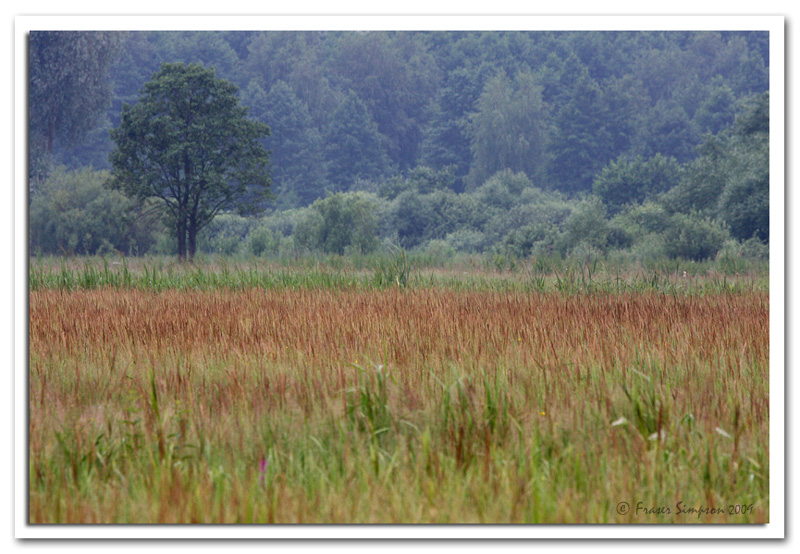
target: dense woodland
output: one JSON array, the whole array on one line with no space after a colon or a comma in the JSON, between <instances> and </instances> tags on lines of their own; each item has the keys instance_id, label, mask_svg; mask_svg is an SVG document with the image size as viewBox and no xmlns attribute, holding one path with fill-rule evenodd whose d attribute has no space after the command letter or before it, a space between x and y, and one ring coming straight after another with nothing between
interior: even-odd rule
<instances>
[{"instance_id":1,"label":"dense woodland","mask_svg":"<svg viewBox=\"0 0 800 554\"><path fill-rule=\"evenodd\" d=\"M264 145L271 153L272 198L255 216L219 215L201 231L198 249L204 253L275 256L314 252L343 254L399 247L447 257L459 252L526 256L618 255L640 260L666 258L709 259L723 252L766 259L769 241L769 53L767 32L109 32L101 33L34 33L30 41L30 254L174 254L176 247L157 203L138 202L108 188L112 130L119 125L124 103L135 104L145 83L167 62L201 63L235 85L250 117L270 126Z\"/></svg>"}]
</instances>

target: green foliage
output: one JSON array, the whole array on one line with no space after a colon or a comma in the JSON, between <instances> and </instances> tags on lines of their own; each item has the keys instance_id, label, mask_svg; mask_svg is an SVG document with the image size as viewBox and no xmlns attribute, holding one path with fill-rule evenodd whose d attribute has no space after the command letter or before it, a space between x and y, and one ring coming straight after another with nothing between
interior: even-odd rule
<instances>
[{"instance_id":1,"label":"green foliage","mask_svg":"<svg viewBox=\"0 0 800 554\"><path fill-rule=\"evenodd\" d=\"M506 249L521 257L526 257L532 254L537 255L552 253L559 241L559 230L554 224L545 222L536 222L523 226L508 233L503 240L503 244Z\"/></svg>"},{"instance_id":2,"label":"green foliage","mask_svg":"<svg viewBox=\"0 0 800 554\"><path fill-rule=\"evenodd\" d=\"M270 229L263 225L253 229L249 235L247 245L250 252L256 257L268 254L274 254L278 252L280 245L280 239Z\"/></svg>"},{"instance_id":3,"label":"green foliage","mask_svg":"<svg viewBox=\"0 0 800 554\"><path fill-rule=\"evenodd\" d=\"M391 221L396 232L400 245L406 248L412 248L422 243L429 235L430 229L434 224L434 211L426 196L415 194L412 190L399 195L393 202L391 209Z\"/></svg>"},{"instance_id":4,"label":"green foliage","mask_svg":"<svg viewBox=\"0 0 800 554\"><path fill-rule=\"evenodd\" d=\"M198 251L208 254L214 254L226 256L233 256L245 250L248 244L246 239L251 233L251 229L254 225L254 220L230 214L223 214L218 216L198 234Z\"/></svg>"},{"instance_id":5,"label":"green foliage","mask_svg":"<svg viewBox=\"0 0 800 554\"><path fill-rule=\"evenodd\" d=\"M397 423L389 405L388 383L393 380L383 365L377 365L370 371L359 368L359 378L358 387L347 391L346 410L348 421L353 428L359 432L367 434L376 444L381 442L381 436L395 428Z\"/></svg>"},{"instance_id":6,"label":"green foliage","mask_svg":"<svg viewBox=\"0 0 800 554\"><path fill-rule=\"evenodd\" d=\"M708 135L700 149L701 155L690 163L685 165L682 178L678 185L661 197L659 201L671 213L679 212L686 213L693 211L698 211L706 213L713 213L717 202L726 184L726 173L724 167L726 163L726 145L723 137Z\"/></svg>"},{"instance_id":7,"label":"green foliage","mask_svg":"<svg viewBox=\"0 0 800 554\"><path fill-rule=\"evenodd\" d=\"M470 125L469 119L474 106L482 92L483 84L489 72L497 70L486 63L476 68L456 67L447 73L443 83L429 109L429 119L422 132L422 145L420 157L421 163L433 167L454 166L457 185L459 190L463 189L463 179L469 171L472 159L468 129Z\"/></svg>"},{"instance_id":8,"label":"green foliage","mask_svg":"<svg viewBox=\"0 0 800 554\"><path fill-rule=\"evenodd\" d=\"M731 88L720 79L718 78L711 91L701 103L697 111L694 115L694 120L701 133L707 133L716 134L728 127L734 122L735 112L735 95Z\"/></svg>"},{"instance_id":9,"label":"green foliage","mask_svg":"<svg viewBox=\"0 0 800 554\"><path fill-rule=\"evenodd\" d=\"M473 160L466 184L474 188L499 171L507 170L524 173L530 177L537 177L542 174L547 136L547 124L545 108L542 98L542 87L536 84L534 76L529 72L520 72L511 80L502 72L487 82L477 104L477 111L471 116L468 130Z\"/></svg>"},{"instance_id":10,"label":"green foliage","mask_svg":"<svg viewBox=\"0 0 800 554\"><path fill-rule=\"evenodd\" d=\"M440 74L435 59L418 37L409 33L363 32L339 34L328 59L328 70L332 80L337 81L345 95L350 91L363 102L369 113L369 119L375 122L391 165L403 170L416 166L421 138L420 126L424 119L424 113L439 84ZM349 163L375 163L371 149L365 149Z\"/></svg>"},{"instance_id":11,"label":"green foliage","mask_svg":"<svg viewBox=\"0 0 800 554\"><path fill-rule=\"evenodd\" d=\"M713 258L729 237L728 231L717 223L698 214L675 214L670 220L670 224L664 234L664 242L665 252L669 257L686 259L698 261Z\"/></svg>"},{"instance_id":12,"label":"green foliage","mask_svg":"<svg viewBox=\"0 0 800 554\"><path fill-rule=\"evenodd\" d=\"M741 108L733 127L718 135L707 137L701 149L701 155L689 165L680 184L663 197L662 202L668 209L685 213L696 210L718 219L728 226L732 235L741 241L755 236L766 243L769 238L769 95L765 94L752 99Z\"/></svg>"},{"instance_id":13,"label":"green foliage","mask_svg":"<svg viewBox=\"0 0 800 554\"><path fill-rule=\"evenodd\" d=\"M458 194L448 190L440 190L429 194L417 194L412 191L407 191L399 195L389 206L387 222L394 233L387 235L396 239L399 244L406 248L412 248L432 239L443 239L448 235L460 229L470 229L479 223L484 207L474 195Z\"/></svg>"},{"instance_id":14,"label":"green foliage","mask_svg":"<svg viewBox=\"0 0 800 554\"><path fill-rule=\"evenodd\" d=\"M555 107L554 123L555 127L548 149L548 178L552 187L565 192L578 193L589 191L595 174L610 160L622 153L616 149L622 146L617 139L629 131L619 128L615 117L608 117L611 106L598 82L592 78L586 67L573 53L566 60L561 74L559 83L566 98Z\"/></svg>"},{"instance_id":15,"label":"green foliage","mask_svg":"<svg viewBox=\"0 0 800 554\"><path fill-rule=\"evenodd\" d=\"M645 161L640 155L632 159L616 159L603 168L594 181L593 191L603 202L611 215L617 213L627 204L639 204L669 190L678 184L680 176L680 166L675 158L668 158L658 154L652 158Z\"/></svg>"},{"instance_id":16,"label":"green foliage","mask_svg":"<svg viewBox=\"0 0 800 554\"><path fill-rule=\"evenodd\" d=\"M320 196L327 187L325 162L323 154L324 150L321 133L314 124L307 106L294 92L286 82L280 80L274 84L267 95L255 81L251 81L244 93L245 101L250 107L252 116L269 123L271 134L264 141L265 147L271 152L272 178L279 206L284 208L309 205Z\"/></svg>"},{"instance_id":17,"label":"green foliage","mask_svg":"<svg viewBox=\"0 0 800 554\"><path fill-rule=\"evenodd\" d=\"M105 254L117 251L127 254L147 251L153 242L152 231L152 219L136 209L136 205L118 192L105 189L104 184L108 177L108 172L88 169L70 171L58 166L42 184L38 194L31 200L29 225L31 253L66 254Z\"/></svg>"},{"instance_id":18,"label":"green foliage","mask_svg":"<svg viewBox=\"0 0 800 554\"><path fill-rule=\"evenodd\" d=\"M401 249L391 248L388 257L381 257L378 262L375 272L374 283L379 287L395 286L400 287L406 287L409 283L412 273L413 267L405 250Z\"/></svg>"},{"instance_id":19,"label":"green foliage","mask_svg":"<svg viewBox=\"0 0 800 554\"><path fill-rule=\"evenodd\" d=\"M410 191L420 194L429 194L440 190L445 191L453 189L455 183L454 166L447 166L439 170L424 166L418 166L407 172L405 176L397 175L381 183L378 188L378 192L382 197L392 200L404 192Z\"/></svg>"},{"instance_id":20,"label":"green foliage","mask_svg":"<svg viewBox=\"0 0 800 554\"><path fill-rule=\"evenodd\" d=\"M658 154L668 157L676 158L681 164L691 160L694 156L694 149L700 139L700 134L683 106L673 99L665 99L659 101L652 109L643 116L644 122L638 129L638 135L634 141L635 147L633 152L647 158L651 158Z\"/></svg>"},{"instance_id":21,"label":"green foliage","mask_svg":"<svg viewBox=\"0 0 800 554\"><path fill-rule=\"evenodd\" d=\"M145 32L124 33L40 33L31 37L31 158L52 140L54 160L74 166L91 163L99 168L111 147L108 129L121 141L112 157L116 189L163 204L166 227L147 223L154 238L128 250L190 255L194 252L290 256L295 245L302 249L342 251L340 240L319 240L327 222L318 209L305 209L316 200L337 191L375 193L370 210L376 241L449 257L452 252L567 256L584 248L648 261L666 255L666 232L675 214L690 214L725 226L738 244L752 239L765 246L769 239L769 159L768 36L762 32L327 32ZM206 87L228 100L212 107L173 98L195 121L182 136L167 102L155 102L172 84L182 91L176 67L194 68L196 85L212 67L221 78ZM198 144L205 138L216 142L224 133L209 133L214 119L234 134L247 125L253 144L269 151L276 203L265 205L264 157L246 169L235 139L221 152ZM238 227L208 223L224 213L261 213L270 215ZM112 108L104 115L100 107L110 79L114 84ZM601 199L606 215L584 204L587 192ZM214 191L193 208L192 186ZM32 206L41 188L38 173L31 181ZM149 151L133 146L146 135L153 138ZM196 170L217 154L207 175ZM85 90L75 91L74 76L81 76ZM222 162L234 160L237 168L225 173ZM165 110L142 108L151 99ZM87 102L75 107L73 100L87 95ZM112 50L118 52L117 61L108 67ZM241 108L232 83L241 88ZM109 235L105 250L119 242ZM204 65L165 64L177 60ZM124 37L125 49L113 48Z\"/></svg>"},{"instance_id":22,"label":"green foliage","mask_svg":"<svg viewBox=\"0 0 800 554\"><path fill-rule=\"evenodd\" d=\"M93 128L102 123L105 111L110 104L112 91L109 71L125 40L125 34L121 32L32 31L29 40L29 98L30 176L38 180L47 176L49 157L59 141L66 147L73 146L80 142Z\"/></svg>"},{"instance_id":23,"label":"green foliage","mask_svg":"<svg viewBox=\"0 0 800 554\"><path fill-rule=\"evenodd\" d=\"M507 210L519 202L519 197L525 189L532 187L532 183L528 178L526 174L522 172L514 172L509 169L505 169L495 174L473 192L476 198L483 206L490 208L498 208Z\"/></svg>"},{"instance_id":24,"label":"green foliage","mask_svg":"<svg viewBox=\"0 0 800 554\"><path fill-rule=\"evenodd\" d=\"M328 178L337 192L349 190L353 183L359 179L376 179L384 177L390 173L391 161L387 153L386 138L379 133L377 125L372 119L366 105L355 93L351 92L333 113L325 134L326 156L329 162L328 171Z\"/></svg>"},{"instance_id":25,"label":"green foliage","mask_svg":"<svg viewBox=\"0 0 800 554\"><path fill-rule=\"evenodd\" d=\"M728 182L719 198L717 205L717 216L727 224L733 236L744 241L754 236L765 242L769 242L769 96L765 94L757 98L750 104L746 106L737 120L731 140L732 146L726 153L726 174Z\"/></svg>"},{"instance_id":26,"label":"green foliage","mask_svg":"<svg viewBox=\"0 0 800 554\"><path fill-rule=\"evenodd\" d=\"M484 251L487 241L485 234L483 232L469 229L461 229L447 235L445 240L450 245L458 252L477 253Z\"/></svg>"},{"instance_id":27,"label":"green foliage","mask_svg":"<svg viewBox=\"0 0 800 554\"><path fill-rule=\"evenodd\" d=\"M124 105L121 123L111 134L116 146L111 155L113 171L109 186L139 200L155 198L162 202L169 226L173 229L177 238L179 256L192 258L195 254L197 233L223 211L256 212L264 208L261 201L269 196L270 177L267 168L269 156L258 140L270 132L266 125L246 118L247 109L239 105L235 85L216 77L213 69L206 69L197 64L163 64L157 74L145 86L139 101L135 106Z\"/></svg>"},{"instance_id":28,"label":"green foliage","mask_svg":"<svg viewBox=\"0 0 800 554\"><path fill-rule=\"evenodd\" d=\"M532 187L523 190L518 197L510 197L516 201L508 210L495 210L491 218L483 227L488 243L501 244L520 255L527 255L531 252L548 253L555 248L565 222L576 207L576 203L567 201L557 193L546 192Z\"/></svg>"},{"instance_id":29,"label":"green foliage","mask_svg":"<svg viewBox=\"0 0 800 554\"><path fill-rule=\"evenodd\" d=\"M342 255L348 252L360 252L367 253L375 250L379 243L377 237L377 221L373 212L377 203L373 196L362 193L337 193L327 198L318 200L310 207L305 217L299 221L294 230L294 240L296 245L301 248Z\"/></svg>"},{"instance_id":30,"label":"green foliage","mask_svg":"<svg viewBox=\"0 0 800 554\"><path fill-rule=\"evenodd\" d=\"M654 202L646 202L643 204L632 208L625 216L636 227L635 234L657 233L659 234L665 232L669 225L669 215L662 205Z\"/></svg>"},{"instance_id":31,"label":"green foliage","mask_svg":"<svg viewBox=\"0 0 800 554\"><path fill-rule=\"evenodd\" d=\"M604 251L608 244L609 227L606 219L603 204L595 197L589 197L580 203L565 221L563 234L559 238L558 248L563 253L582 245Z\"/></svg>"}]
</instances>

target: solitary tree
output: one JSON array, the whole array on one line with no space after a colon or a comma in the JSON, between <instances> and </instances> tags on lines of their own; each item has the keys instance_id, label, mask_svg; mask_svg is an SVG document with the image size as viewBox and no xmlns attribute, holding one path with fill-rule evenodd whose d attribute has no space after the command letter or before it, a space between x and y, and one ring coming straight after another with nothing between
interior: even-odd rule
<instances>
[{"instance_id":1,"label":"solitary tree","mask_svg":"<svg viewBox=\"0 0 800 554\"><path fill-rule=\"evenodd\" d=\"M157 198L163 201L169 227L175 231L180 259L195 257L197 233L221 211L233 211L243 215L259 213L270 196L269 153L261 146L260 139L269 135L269 126L246 118L247 108L239 105L236 85L215 76L215 70L196 64L166 63L145 86L136 106L124 105L120 125L110 133L116 145L110 156L113 171L109 186L137 199Z\"/></svg>"}]
</instances>

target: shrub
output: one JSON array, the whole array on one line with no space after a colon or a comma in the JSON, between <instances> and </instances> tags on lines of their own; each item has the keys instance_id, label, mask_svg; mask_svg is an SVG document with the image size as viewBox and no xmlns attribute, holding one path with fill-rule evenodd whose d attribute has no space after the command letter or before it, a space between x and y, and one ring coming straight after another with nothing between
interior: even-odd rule
<instances>
[{"instance_id":1,"label":"shrub","mask_svg":"<svg viewBox=\"0 0 800 554\"><path fill-rule=\"evenodd\" d=\"M114 251L126 253L145 253L155 242L153 231L159 228L153 216L149 218L138 212L138 206L119 192L108 190L104 185L108 178L108 171L95 171L90 168L72 171L61 167L55 169L47 179L43 181L31 200L29 225L31 251L54 254L72 253L77 254L108 254Z\"/></svg>"},{"instance_id":2,"label":"shrub","mask_svg":"<svg viewBox=\"0 0 800 554\"><path fill-rule=\"evenodd\" d=\"M215 217L198 235L198 250L207 254L234 255L240 251L251 228L254 224L254 220L232 214L225 214Z\"/></svg>"},{"instance_id":3,"label":"shrub","mask_svg":"<svg viewBox=\"0 0 800 554\"><path fill-rule=\"evenodd\" d=\"M375 250L379 243L377 238L376 201L373 196L365 193L338 193L324 199L317 200L295 227L293 235L295 243L298 247L329 253L343 255L346 251L367 253Z\"/></svg>"},{"instance_id":4,"label":"shrub","mask_svg":"<svg viewBox=\"0 0 800 554\"><path fill-rule=\"evenodd\" d=\"M431 203L427 201L427 198L412 191L406 191L397 197L392 204L390 220L394 229L396 230L398 239L403 247L410 248L421 244L429 234L435 219L435 215Z\"/></svg>"},{"instance_id":5,"label":"shrub","mask_svg":"<svg viewBox=\"0 0 800 554\"><path fill-rule=\"evenodd\" d=\"M672 258L680 258L700 261L714 257L729 237L727 230L717 223L694 213L689 215L683 214L675 214L670 220L670 224L664 235L664 241L665 253Z\"/></svg>"},{"instance_id":6,"label":"shrub","mask_svg":"<svg viewBox=\"0 0 800 554\"><path fill-rule=\"evenodd\" d=\"M606 219L603 204L595 197L589 197L581 202L564 223L564 231L556 245L562 253L567 253L581 244L604 252L608 244L609 227Z\"/></svg>"},{"instance_id":7,"label":"shrub","mask_svg":"<svg viewBox=\"0 0 800 554\"><path fill-rule=\"evenodd\" d=\"M680 175L680 165L675 158L665 157L657 153L653 158L645 160L640 156L630 160L622 158L611 162L601 171L594 181L593 188L594 193L600 197L611 213L617 213L625 204L638 204L659 194L667 191L679 183Z\"/></svg>"},{"instance_id":8,"label":"shrub","mask_svg":"<svg viewBox=\"0 0 800 554\"><path fill-rule=\"evenodd\" d=\"M524 190L533 186L531 182L523 172L515 173L508 168L495 174L473 192L482 205L505 209L509 209L518 202L520 196Z\"/></svg>"},{"instance_id":9,"label":"shrub","mask_svg":"<svg viewBox=\"0 0 800 554\"><path fill-rule=\"evenodd\" d=\"M455 255L456 252L453 246L445 240L434 239L427 242L424 246L423 251L426 257L435 263L440 261L452 259Z\"/></svg>"},{"instance_id":10,"label":"shrub","mask_svg":"<svg viewBox=\"0 0 800 554\"><path fill-rule=\"evenodd\" d=\"M467 229L461 229L447 235L445 241L455 250L459 252L472 253L482 252L486 244L486 237L483 232Z\"/></svg>"},{"instance_id":11,"label":"shrub","mask_svg":"<svg viewBox=\"0 0 800 554\"><path fill-rule=\"evenodd\" d=\"M666 256L666 250L663 236L655 233L651 233L638 238L634 243L630 250L631 259L641 262L650 262L658 260L663 260Z\"/></svg>"},{"instance_id":12,"label":"shrub","mask_svg":"<svg viewBox=\"0 0 800 554\"><path fill-rule=\"evenodd\" d=\"M280 239L270 229L262 225L253 230L248 237L248 248L251 254L258 257L264 255L265 253L274 254L278 252L280 245Z\"/></svg>"},{"instance_id":13,"label":"shrub","mask_svg":"<svg viewBox=\"0 0 800 554\"><path fill-rule=\"evenodd\" d=\"M535 222L524 226L510 232L503 241L504 246L511 252L520 257L526 257L532 254L537 255L547 254L551 253L554 249L559 236L559 232L557 227L551 223L539 222Z\"/></svg>"}]
</instances>

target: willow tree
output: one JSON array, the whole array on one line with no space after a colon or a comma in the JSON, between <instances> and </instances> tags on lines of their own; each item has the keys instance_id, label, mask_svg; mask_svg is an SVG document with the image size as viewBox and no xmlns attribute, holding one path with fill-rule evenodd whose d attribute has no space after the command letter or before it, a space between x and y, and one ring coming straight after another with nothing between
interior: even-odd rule
<instances>
[{"instance_id":1,"label":"willow tree","mask_svg":"<svg viewBox=\"0 0 800 554\"><path fill-rule=\"evenodd\" d=\"M247 108L239 104L236 85L216 77L214 69L195 64L169 63L163 65L142 90L139 101L134 106L124 105L120 125L110 133L116 145L110 156L112 175L109 186L141 201L152 198L160 200L164 208L167 222L176 235L179 258L194 258L197 233L222 211L247 215L261 212L270 196L269 154L259 140L270 134L268 125L247 118Z\"/></svg>"}]
</instances>

